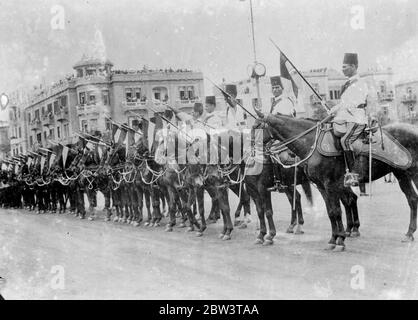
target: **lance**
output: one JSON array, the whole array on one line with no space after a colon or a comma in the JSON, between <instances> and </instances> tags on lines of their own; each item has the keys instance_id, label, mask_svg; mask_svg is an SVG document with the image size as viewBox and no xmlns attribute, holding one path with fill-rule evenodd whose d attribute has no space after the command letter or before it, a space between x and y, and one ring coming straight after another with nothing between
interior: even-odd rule
<instances>
[{"instance_id":1,"label":"lance","mask_svg":"<svg viewBox=\"0 0 418 320\"><path fill-rule=\"evenodd\" d=\"M198 122L211 129L215 129L215 128L198 119L194 119ZM163 104L175 112L175 111L179 111L177 110L168 104L166 103ZM177 118L181 120L177 115L176 116Z\"/></svg>"},{"instance_id":2,"label":"lance","mask_svg":"<svg viewBox=\"0 0 418 320\"><path fill-rule=\"evenodd\" d=\"M179 131L184 133L190 140L193 140L193 138L188 135L185 131L180 129L178 126L173 123L168 119L165 117L161 115L159 116L165 121L170 124ZM157 112L150 104L149 107L154 113L159 113L161 112Z\"/></svg>"},{"instance_id":3,"label":"lance","mask_svg":"<svg viewBox=\"0 0 418 320\"><path fill-rule=\"evenodd\" d=\"M255 119L257 120L257 117L255 116L250 112L243 106L234 98L228 93L222 89L222 88L217 85L211 80L209 78L205 78L208 80L217 88L225 95L235 102L238 105L246 112L250 115Z\"/></svg>"},{"instance_id":4,"label":"lance","mask_svg":"<svg viewBox=\"0 0 418 320\"><path fill-rule=\"evenodd\" d=\"M319 94L306 79L299 71L291 61L285 54L271 38L269 38L272 43L276 48L285 58L287 60L297 73L308 86L320 101L322 106L329 112L330 109L323 100L321 96Z\"/></svg>"}]
</instances>

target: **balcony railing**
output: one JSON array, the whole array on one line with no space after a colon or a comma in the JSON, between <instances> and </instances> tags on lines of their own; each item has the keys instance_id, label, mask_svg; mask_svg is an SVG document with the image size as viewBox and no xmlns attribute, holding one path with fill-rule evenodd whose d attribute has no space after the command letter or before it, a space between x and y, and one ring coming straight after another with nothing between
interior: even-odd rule
<instances>
[{"instance_id":1,"label":"balcony railing","mask_svg":"<svg viewBox=\"0 0 418 320\"><path fill-rule=\"evenodd\" d=\"M123 101L122 103L122 107L128 109L132 109L145 108L147 104L147 102L145 101Z\"/></svg>"},{"instance_id":2,"label":"balcony railing","mask_svg":"<svg viewBox=\"0 0 418 320\"><path fill-rule=\"evenodd\" d=\"M403 96L401 100L403 104L404 103L415 103L417 100L417 95L415 94L407 94Z\"/></svg>"},{"instance_id":3,"label":"balcony railing","mask_svg":"<svg viewBox=\"0 0 418 320\"><path fill-rule=\"evenodd\" d=\"M91 104L87 105L88 104L84 105L77 105L77 113L78 115L85 114L95 113L99 113L99 109L97 105L95 104Z\"/></svg>"},{"instance_id":4,"label":"balcony railing","mask_svg":"<svg viewBox=\"0 0 418 320\"><path fill-rule=\"evenodd\" d=\"M378 101L380 102L389 101L393 101L394 99L394 93L392 92L378 92Z\"/></svg>"},{"instance_id":5,"label":"balcony railing","mask_svg":"<svg viewBox=\"0 0 418 320\"><path fill-rule=\"evenodd\" d=\"M30 129L35 131L43 129L42 128L42 124L40 120L38 119L33 119L35 120L31 121L29 125Z\"/></svg>"},{"instance_id":6,"label":"balcony railing","mask_svg":"<svg viewBox=\"0 0 418 320\"><path fill-rule=\"evenodd\" d=\"M45 126L53 125L54 123L54 116L52 112L48 112L48 113L42 116L42 125Z\"/></svg>"},{"instance_id":7,"label":"balcony railing","mask_svg":"<svg viewBox=\"0 0 418 320\"><path fill-rule=\"evenodd\" d=\"M55 112L55 117L57 121L63 121L67 120L68 122L68 118L69 114L68 111L68 107L60 107L60 109Z\"/></svg>"}]
</instances>

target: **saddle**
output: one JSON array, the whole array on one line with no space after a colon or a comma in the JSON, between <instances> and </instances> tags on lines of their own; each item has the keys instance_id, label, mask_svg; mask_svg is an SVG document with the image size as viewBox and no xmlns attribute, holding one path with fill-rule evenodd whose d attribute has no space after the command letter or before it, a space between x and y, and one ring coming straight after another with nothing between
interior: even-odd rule
<instances>
[{"instance_id":1,"label":"saddle","mask_svg":"<svg viewBox=\"0 0 418 320\"><path fill-rule=\"evenodd\" d=\"M359 137L352 145L355 154L368 157L370 144L368 134L370 130L372 134L371 144L372 158L383 162L391 166L404 170L409 168L412 164L412 158L410 152L405 148L392 136L387 132L383 130L373 130L373 128L366 128L364 132ZM324 156L333 157L342 155L343 151L340 143L340 139L334 135L332 127L330 124L326 124L321 130L317 147L318 152Z\"/></svg>"}]
</instances>

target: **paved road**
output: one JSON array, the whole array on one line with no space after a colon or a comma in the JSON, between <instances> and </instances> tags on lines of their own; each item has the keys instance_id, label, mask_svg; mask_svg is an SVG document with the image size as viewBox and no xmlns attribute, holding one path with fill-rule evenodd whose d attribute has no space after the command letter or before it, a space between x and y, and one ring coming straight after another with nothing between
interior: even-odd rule
<instances>
[{"instance_id":1,"label":"paved road","mask_svg":"<svg viewBox=\"0 0 418 320\"><path fill-rule=\"evenodd\" d=\"M404 196L400 193L397 184L386 184L379 180L374 185L375 195L371 198L361 198L359 204L361 224L361 238L346 240L347 250L341 253L324 251L330 232L329 222L323 207L323 203L316 191L316 209L305 213L305 235L284 234L288 223L290 206L283 195L274 194L275 221L278 231L274 246L255 246L256 220L254 207L253 221L246 230L234 230L232 241L223 242L216 237L221 229L221 222L211 225L203 237L199 238L181 228L167 234L162 228L135 227L112 222L79 220L70 215L37 214L23 210L0 210L0 275L8 280L2 293L6 299L226 299L357 299L363 298L394 299L416 299L418 282L418 249L415 243L405 244L400 241L408 226L409 213ZM234 206L237 200L231 196Z\"/></svg>"}]
</instances>

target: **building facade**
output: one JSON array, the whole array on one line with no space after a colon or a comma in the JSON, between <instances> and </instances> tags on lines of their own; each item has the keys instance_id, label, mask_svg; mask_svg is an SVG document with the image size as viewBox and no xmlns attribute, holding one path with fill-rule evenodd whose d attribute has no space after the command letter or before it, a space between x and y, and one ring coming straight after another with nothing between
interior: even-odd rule
<instances>
[{"instance_id":1,"label":"building facade","mask_svg":"<svg viewBox=\"0 0 418 320\"><path fill-rule=\"evenodd\" d=\"M9 126L8 121L0 121L0 159L3 159L10 155L11 146L9 136Z\"/></svg>"},{"instance_id":2,"label":"building facade","mask_svg":"<svg viewBox=\"0 0 418 320\"><path fill-rule=\"evenodd\" d=\"M413 81L403 82L397 84L395 89L395 93L397 110L399 121L403 122L414 123L414 124L418 123L417 108L417 100L418 84L418 80Z\"/></svg>"},{"instance_id":3,"label":"building facade","mask_svg":"<svg viewBox=\"0 0 418 320\"><path fill-rule=\"evenodd\" d=\"M191 111L195 102L204 100L203 73L189 70L176 70L170 69L150 70L146 68L139 70L112 70L113 65L108 59L100 59L83 56L81 60L74 65L75 74L67 77L49 87L41 86L34 89L26 100L12 108L10 113L11 133L16 143L13 148L21 153L40 145L46 146L49 139L63 143L72 143L76 141L78 132L91 132L97 130L103 132L109 129L110 119L120 123L131 123L136 113L148 118L149 114L164 104L178 107L182 110L187 112Z\"/></svg>"}]
</instances>

